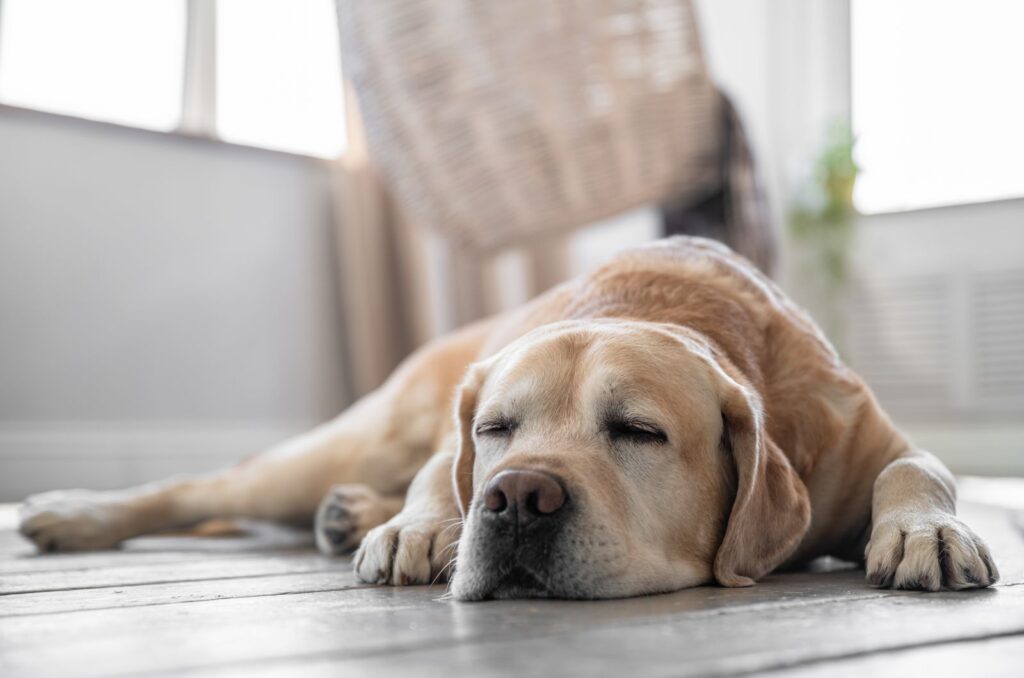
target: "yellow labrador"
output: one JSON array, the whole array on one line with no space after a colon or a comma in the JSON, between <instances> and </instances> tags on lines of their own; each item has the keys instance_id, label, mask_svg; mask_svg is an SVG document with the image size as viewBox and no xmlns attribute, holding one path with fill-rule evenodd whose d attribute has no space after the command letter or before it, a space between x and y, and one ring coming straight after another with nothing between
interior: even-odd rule
<instances>
[{"instance_id":1,"label":"yellow labrador","mask_svg":"<svg viewBox=\"0 0 1024 678\"><path fill-rule=\"evenodd\" d=\"M750 264L716 242L678 237L626 252L602 268L550 291L516 312L476 324L417 351L379 388L334 421L223 472L114 492L54 492L30 498L22 508L21 531L44 551L106 548L139 534L220 517L247 517L287 521L315 520L316 542L328 554L356 551L355 570L367 582L398 585L426 583L450 575L452 593L461 600L532 596L606 598L659 592L715 582L725 586L747 586L774 569L825 555L865 561L870 585L931 591L989 586L999 576L984 543L956 517L952 475L930 454L916 448L894 427L863 382L847 368L811 321Z\"/></svg>"}]
</instances>

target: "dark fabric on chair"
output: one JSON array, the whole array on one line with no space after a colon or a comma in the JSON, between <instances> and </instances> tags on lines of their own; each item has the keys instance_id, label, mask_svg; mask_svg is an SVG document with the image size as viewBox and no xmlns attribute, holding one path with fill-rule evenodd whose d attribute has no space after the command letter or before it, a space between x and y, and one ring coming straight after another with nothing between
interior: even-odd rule
<instances>
[{"instance_id":1,"label":"dark fabric on chair","mask_svg":"<svg viewBox=\"0 0 1024 678\"><path fill-rule=\"evenodd\" d=\"M728 97L721 94L721 148L719 165L711 170L719 174L718 189L698 200L668 202L661 207L665 235L697 235L720 240L748 258L769 275L773 273L776 250L776 237L762 183L756 167L748 137L736 108Z\"/></svg>"}]
</instances>

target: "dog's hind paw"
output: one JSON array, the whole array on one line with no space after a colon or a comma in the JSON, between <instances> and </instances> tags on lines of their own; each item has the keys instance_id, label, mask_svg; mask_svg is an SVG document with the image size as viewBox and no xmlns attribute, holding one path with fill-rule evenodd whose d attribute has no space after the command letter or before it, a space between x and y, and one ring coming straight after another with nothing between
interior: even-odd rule
<instances>
[{"instance_id":1,"label":"dog's hind paw","mask_svg":"<svg viewBox=\"0 0 1024 678\"><path fill-rule=\"evenodd\" d=\"M98 492L83 490L70 490L49 492L31 496L19 508L19 530L22 535L33 542L41 552L99 550L116 547L128 535L125 506L116 493Z\"/></svg>"},{"instance_id":2,"label":"dog's hind paw","mask_svg":"<svg viewBox=\"0 0 1024 678\"><path fill-rule=\"evenodd\" d=\"M326 555L338 555L352 552L358 547L369 530L381 524L393 516L400 507L400 501L383 497L370 487L359 484L345 484L332 487L321 502L316 514L314 529L316 541L319 550Z\"/></svg>"}]
</instances>

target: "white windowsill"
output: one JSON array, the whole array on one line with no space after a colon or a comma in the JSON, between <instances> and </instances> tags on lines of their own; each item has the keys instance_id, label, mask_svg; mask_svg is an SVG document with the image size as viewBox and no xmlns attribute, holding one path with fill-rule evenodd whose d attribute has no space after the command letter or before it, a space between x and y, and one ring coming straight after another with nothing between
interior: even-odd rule
<instances>
[{"instance_id":1,"label":"white windowsill","mask_svg":"<svg viewBox=\"0 0 1024 678\"><path fill-rule=\"evenodd\" d=\"M1023 194L990 199L982 199L964 202L956 202L941 204L864 212L858 212L858 218L870 220L875 217L883 217L895 215L915 214L949 210L964 209L1015 202L1024 200L1024 192Z\"/></svg>"},{"instance_id":2,"label":"white windowsill","mask_svg":"<svg viewBox=\"0 0 1024 678\"><path fill-rule=\"evenodd\" d=\"M30 116L63 121L67 121L71 124L89 126L99 129L113 130L118 133L140 134L193 142L205 143L286 157L290 157L318 163L331 163L341 157L332 158L228 141L217 137L176 130L163 131L113 122L54 112L8 104L0 103L0 115L12 114Z\"/></svg>"}]
</instances>

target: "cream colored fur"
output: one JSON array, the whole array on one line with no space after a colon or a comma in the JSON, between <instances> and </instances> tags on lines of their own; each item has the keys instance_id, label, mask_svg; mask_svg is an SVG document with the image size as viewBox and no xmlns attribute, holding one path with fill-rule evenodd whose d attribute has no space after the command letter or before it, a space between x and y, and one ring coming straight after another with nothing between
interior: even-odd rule
<instances>
[{"instance_id":1,"label":"cream colored fur","mask_svg":"<svg viewBox=\"0 0 1024 678\"><path fill-rule=\"evenodd\" d=\"M216 518L247 517L295 522L316 520L317 542L325 553L356 552L355 569L364 581L397 585L425 583L450 576L458 599L518 595L521 589L503 587L489 558L490 538L480 525L482 487L501 470L524 468L553 473L564 482L574 504L571 524L537 576L546 595L593 598L635 595L709 583L745 587L774 569L825 555L864 560L870 585L934 591L989 586L999 577L985 544L956 517L952 475L933 456L914 447L891 423L865 384L840 361L815 325L754 267L722 246L706 240L677 238L628 251L601 269L554 289L515 312L467 328L417 351L379 390L315 431L224 471L116 492L63 491L34 496L22 506L21 532L45 551L109 548L132 536ZM611 410L657 426L665 441L616 441L609 436L606 419ZM481 421L502 417L515 419L515 428L498 436L480 429Z\"/></svg>"}]
</instances>

